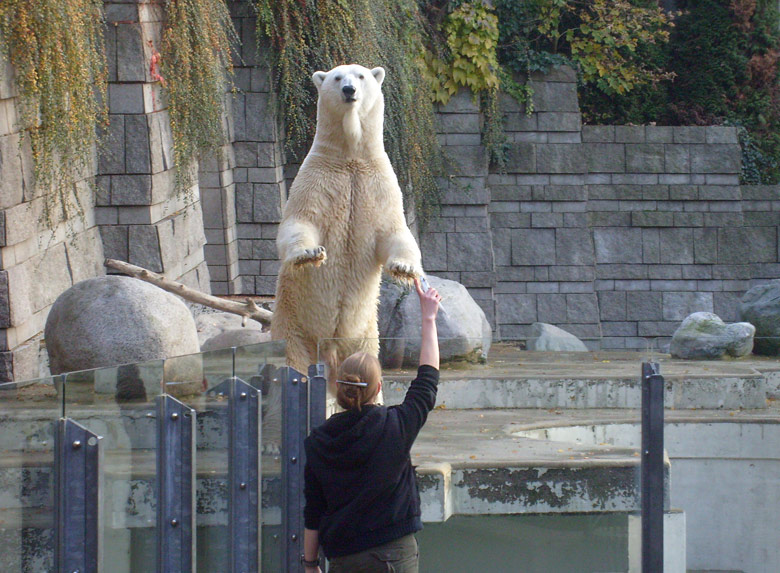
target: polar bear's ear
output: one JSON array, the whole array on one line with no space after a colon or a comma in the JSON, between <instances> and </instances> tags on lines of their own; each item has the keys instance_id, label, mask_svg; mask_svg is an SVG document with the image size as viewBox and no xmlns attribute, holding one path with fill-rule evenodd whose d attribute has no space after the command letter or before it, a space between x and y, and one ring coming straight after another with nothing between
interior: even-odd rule
<instances>
[{"instance_id":1,"label":"polar bear's ear","mask_svg":"<svg viewBox=\"0 0 780 573\"><path fill-rule=\"evenodd\" d=\"M374 76L378 84L381 86L385 77L385 70L381 67L376 67L371 70L372 75Z\"/></svg>"},{"instance_id":2,"label":"polar bear's ear","mask_svg":"<svg viewBox=\"0 0 780 573\"><path fill-rule=\"evenodd\" d=\"M312 78L315 85L318 89L321 87L327 76L327 73L322 71L318 71L313 74Z\"/></svg>"}]
</instances>

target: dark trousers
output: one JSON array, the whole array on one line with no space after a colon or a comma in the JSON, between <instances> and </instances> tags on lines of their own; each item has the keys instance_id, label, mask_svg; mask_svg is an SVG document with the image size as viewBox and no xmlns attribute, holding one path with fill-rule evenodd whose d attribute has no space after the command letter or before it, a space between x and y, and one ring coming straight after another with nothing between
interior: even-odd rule
<instances>
[{"instance_id":1,"label":"dark trousers","mask_svg":"<svg viewBox=\"0 0 780 573\"><path fill-rule=\"evenodd\" d=\"M382 545L357 553L332 559L329 563L328 573L418 573L418 545L413 533Z\"/></svg>"}]
</instances>

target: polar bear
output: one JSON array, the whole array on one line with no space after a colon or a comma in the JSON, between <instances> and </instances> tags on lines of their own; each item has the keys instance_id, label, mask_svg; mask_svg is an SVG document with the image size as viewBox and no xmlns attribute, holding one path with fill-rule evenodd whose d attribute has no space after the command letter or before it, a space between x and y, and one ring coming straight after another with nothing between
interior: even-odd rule
<instances>
[{"instance_id":1,"label":"polar bear","mask_svg":"<svg viewBox=\"0 0 780 573\"><path fill-rule=\"evenodd\" d=\"M401 191L383 144L384 101L381 88L385 75L383 67L370 69L357 65L341 65L327 72L318 71L312 75L318 91L317 126L313 143L289 191L277 237L277 246L281 261L276 290L276 303L271 327L272 339L286 339L287 364L305 373L309 364L324 362L332 374L343 359L358 350L378 355L377 307L382 269L397 280L408 282L422 274L420 250L405 221Z\"/></svg>"}]
</instances>

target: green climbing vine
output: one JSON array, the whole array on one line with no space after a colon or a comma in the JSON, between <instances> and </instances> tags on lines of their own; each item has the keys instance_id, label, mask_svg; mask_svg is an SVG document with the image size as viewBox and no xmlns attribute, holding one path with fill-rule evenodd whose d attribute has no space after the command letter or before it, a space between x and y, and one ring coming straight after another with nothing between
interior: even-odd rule
<instances>
[{"instance_id":1,"label":"green climbing vine","mask_svg":"<svg viewBox=\"0 0 780 573\"><path fill-rule=\"evenodd\" d=\"M440 56L428 52L425 57L429 72L428 77L433 86L434 98L437 103L446 104L460 87L467 87L475 94L487 91L496 91L500 85L496 50L499 36L498 20L487 0L480 0L463 3L456 7L445 17L441 31L446 41L447 53Z\"/></svg>"},{"instance_id":2,"label":"green climbing vine","mask_svg":"<svg viewBox=\"0 0 780 573\"><path fill-rule=\"evenodd\" d=\"M523 82L517 81L510 72L499 64L498 55L500 32L499 21L492 3L487 0L475 0L471 2L434 2L430 4L429 14L440 21L433 29L433 37L424 56L426 76L431 85L435 103L444 104L462 87L468 88L479 102L484 118L482 141L488 152L491 162L501 169L505 164L507 152L507 140L503 127L503 116L499 102L499 92L507 93L523 105L528 116L533 112L532 96L533 92L527 73Z\"/></svg>"},{"instance_id":3,"label":"green climbing vine","mask_svg":"<svg viewBox=\"0 0 780 573\"><path fill-rule=\"evenodd\" d=\"M441 170L441 156L436 136L434 110L429 86L423 77L422 55L427 34L426 23L416 0L317 0L310 2L295 0L257 0L259 41L270 45L273 56L275 86L285 121L287 152L301 160L312 138L316 124L316 90L310 78L315 70L328 70L343 63L358 63L366 67L384 66L388 77L383 90L385 97L385 146L398 176L408 206L413 203L420 221L424 223L439 204L439 192L435 177Z\"/></svg>"},{"instance_id":4,"label":"green climbing vine","mask_svg":"<svg viewBox=\"0 0 780 573\"><path fill-rule=\"evenodd\" d=\"M93 162L97 125L107 125L106 103L107 75L103 35L104 20L102 0L3 0L0 4L0 49L15 70L18 93L17 109L19 126L24 134L22 144L29 143L32 154L35 183L38 191L44 194L44 217L49 226L61 220L70 220L82 210L74 186L77 181L84 178Z\"/></svg>"},{"instance_id":5,"label":"green climbing vine","mask_svg":"<svg viewBox=\"0 0 780 573\"><path fill-rule=\"evenodd\" d=\"M232 62L231 54L238 41L225 0L164 0L165 18L160 55L153 54L153 65L159 60L159 79L167 91L171 126L173 136L177 186L183 189L192 183L190 168L192 160L205 152L218 150L227 140L223 121L225 92L231 87Z\"/></svg>"}]
</instances>

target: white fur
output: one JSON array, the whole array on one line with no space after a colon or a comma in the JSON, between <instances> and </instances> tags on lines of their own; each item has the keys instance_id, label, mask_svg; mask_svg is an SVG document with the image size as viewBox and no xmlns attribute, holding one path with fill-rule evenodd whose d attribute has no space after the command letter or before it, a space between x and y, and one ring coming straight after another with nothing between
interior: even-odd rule
<instances>
[{"instance_id":1,"label":"white fur","mask_svg":"<svg viewBox=\"0 0 780 573\"><path fill-rule=\"evenodd\" d=\"M381 87L386 72L381 68L368 69L357 65L346 65L312 75L318 90L317 129L312 146L291 187L278 233L277 244L282 263L277 282L276 305L272 323L272 338L286 340L288 365L303 372L314 362L325 362L332 370L353 351L362 350L378 354L377 306L381 268L403 281L421 275L420 251L405 221L400 188L383 145L383 125L384 103ZM355 87L354 100L349 102L342 89L346 84Z\"/></svg>"}]
</instances>

